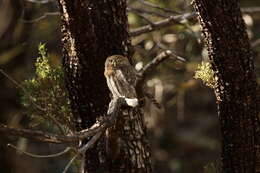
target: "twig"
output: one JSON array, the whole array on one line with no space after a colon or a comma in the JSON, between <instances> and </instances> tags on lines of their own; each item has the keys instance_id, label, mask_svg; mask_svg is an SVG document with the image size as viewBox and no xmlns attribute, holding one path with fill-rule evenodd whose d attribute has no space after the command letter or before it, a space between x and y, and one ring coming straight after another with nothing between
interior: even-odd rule
<instances>
[{"instance_id":1,"label":"twig","mask_svg":"<svg viewBox=\"0 0 260 173\"><path fill-rule=\"evenodd\" d=\"M54 0L25 0L25 1L33 3L45 4L50 2Z\"/></svg>"},{"instance_id":2,"label":"twig","mask_svg":"<svg viewBox=\"0 0 260 173\"><path fill-rule=\"evenodd\" d=\"M55 16L60 15L60 12L45 12L43 15L37 18L29 20L26 20L22 18L21 21L24 23L33 23L38 22L43 19L44 19L49 16Z\"/></svg>"},{"instance_id":3,"label":"twig","mask_svg":"<svg viewBox=\"0 0 260 173\"><path fill-rule=\"evenodd\" d=\"M68 163L64 169L62 173L66 173L67 172L71 165L78 156L78 154L76 154Z\"/></svg>"},{"instance_id":4,"label":"twig","mask_svg":"<svg viewBox=\"0 0 260 173\"><path fill-rule=\"evenodd\" d=\"M100 131L102 132L99 132L94 136L91 138L91 140L86 143L79 151L80 154L81 152L81 154L85 152L90 148L94 146L94 145L101 136L104 131Z\"/></svg>"},{"instance_id":5,"label":"twig","mask_svg":"<svg viewBox=\"0 0 260 173\"><path fill-rule=\"evenodd\" d=\"M48 158L57 157L65 154L69 152L72 148L68 147L64 150L58 153L47 155L39 155L30 153L22 150L11 144L7 144L7 146L13 148L18 151L21 152L21 153L31 157L38 158Z\"/></svg>"},{"instance_id":6,"label":"twig","mask_svg":"<svg viewBox=\"0 0 260 173\"><path fill-rule=\"evenodd\" d=\"M244 13L255 13L260 12L260 7L247 7L245 8L241 8L241 11Z\"/></svg>"},{"instance_id":7,"label":"twig","mask_svg":"<svg viewBox=\"0 0 260 173\"><path fill-rule=\"evenodd\" d=\"M165 50L167 51L164 51L157 56L150 62L139 72L140 78L145 78L146 75L157 66L165 60L169 58L173 58L175 60L179 60L184 62L187 61L183 58L175 54L171 51L169 50Z\"/></svg>"},{"instance_id":8,"label":"twig","mask_svg":"<svg viewBox=\"0 0 260 173\"><path fill-rule=\"evenodd\" d=\"M155 24L144 15L140 13L136 13L136 15L143 19L145 21L149 24L153 26Z\"/></svg>"},{"instance_id":9,"label":"twig","mask_svg":"<svg viewBox=\"0 0 260 173\"><path fill-rule=\"evenodd\" d=\"M144 68L140 70L137 75L138 77L135 86L137 94L139 99L142 99L145 95L144 91L143 90L143 86L148 74L156 67L161 63L166 60L166 59L171 58L174 60L186 61L185 59L175 54L171 51L169 50L167 50L162 52L158 55L151 61L143 67Z\"/></svg>"},{"instance_id":10,"label":"twig","mask_svg":"<svg viewBox=\"0 0 260 173\"><path fill-rule=\"evenodd\" d=\"M152 25L147 25L134 29L133 28L130 32L130 36L134 37L140 35L144 33L148 33L153 31L156 30L161 29L161 28L169 26L175 23L181 23L182 21L190 19L195 17L196 15L196 13L194 12L190 13L186 13L182 15L175 16L171 16L167 18L157 22L153 22L155 23Z\"/></svg>"},{"instance_id":11,"label":"twig","mask_svg":"<svg viewBox=\"0 0 260 173\"><path fill-rule=\"evenodd\" d=\"M161 7L153 3L143 0L138 0L139 2L147 6L161 10L165 12L176 14L181 14L179 12L171 10L171 9Z\"/></svg>"},{"instance_id":12,"label":"twig","mask_svg":"<svg viewBox=\"0 0 260 173\"><path fill-rule=\"evenodd\" d=\"M127 7L127 11L130 12L137 13L141 14L139 13L143 14L147 14L151 15L166 18L164 17L169 17L169 15L165 14L155 11L147 10L143 8L143 9L132 7Z\"/></svg>"}]
</instances>

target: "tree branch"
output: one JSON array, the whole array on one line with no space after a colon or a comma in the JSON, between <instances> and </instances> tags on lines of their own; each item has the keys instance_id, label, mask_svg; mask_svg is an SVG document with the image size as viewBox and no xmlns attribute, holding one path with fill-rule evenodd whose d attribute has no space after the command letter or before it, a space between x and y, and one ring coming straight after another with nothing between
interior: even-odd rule
<instances>
[{"instance_id":1,"label":"tree branch","mask_svg":"<svg viewBox=\"0 0 260 173\"><path fill-rule=\"evenodd\" d=\"M107 114L109 115L109 117L104 119L103 121L95 123L91 128L83 130L74 134L65 136L66 135L59 135L38 130L24 129L14 128L6 126L7 125L0 124L0 132L11 135L24 137L30 139L39 141L43 142L60 144L63 143L70 143L77 142L87 137L95 136L97 134L112 126L113 124L114 126L115 121L118 116L120 109L122 105L127 105L124 98L116 98L112 100L111 100Z\"/></svg>"},{"instance_id":2,"label":"tree branch","mask_svg":"<svg viewBox=\"0 0 260 173\"><path fill-rule=\"evenodd\" d=\"M148 1L142 0L138 0L140 3L146 6L157 9L161 10L165 12L176 14L181 14L179 12L175 11L174 11L171 9L160 7L159 5L152 3Z\"/></svg>"},{"instance_id":3,"label":"tree branch","mask_svg":"<svg viewBox=\"0 0 260 173\"><path fill-rule=\"evenodd\" d=\"M6 146L13 148L19 152L28 156L36 158L48 158L57 157L63 155L67 153L71 150L73 149L69 147L68 147L62 151L58 153L46 155L42 155L34 154L24 151L11 144L9 144Z\"/></svg>"},{"instance_id":4,"label":"tree branch","mask_svg":"<svg viewBox=\"0 0 260 173\"><path fill-rule=\"evenodd\" d=\"M80 136L79 135L67 136L59 135L41 131L37 130L24 129L8 127L8 126L1 124L0 125L0 132L10 135L19 136L26 138L43 142L51 143L55 143L59 144L64 143L70 143L78 141L80 138Z\"/></svg>"},{"instance_id":5,"label":"tree branch","mask_svg":"<svg viewBox=\"0 0 260 173\"><path fill-rule=\"evenodd\" d=\"M194 18L197 16L195 12L190 12L192 13L187 13L180 15L175 16L171 16L162 20L161 20L157 22L153 22L153 25L149 24L135 29L132 29L130 32L130 36L133 37L146 33L152 32L152 31L161 29L162 28L173 25L174 24L184 22L182 21L187 20L193 18ZM243 8L240 10L244 13L255 13L260 12L260 7L249 7L247 8ZM137 11L136 8L135 11Z\"/></svg>"},{"instance_id":6,"label":"tree branch","mask_svg":"<svg viewBox=\"0 0 260 173\"><path fill-rule=\"evenodd\" d=\"M142 69L139 73L140 80L141 79L147 78L146 77L146 75L152 71L150 70L152 70L157 66L164 61L169 58L173 58L173 60L179 60L184 62L187 61L183 58L175 54L171 51L169 50L167 50L162 52L158 55Z\"/></svg>"},{"instance_id":7,"label":"tree branch","mask_svg":"<svg viewBox=\"0 0 260 173\"><path fill-rule=\"evenodd\" d=\"M160 21L156 22L153 23L153 25L149 24L135 29L132 29L130 32L130 36L134 37L142 34L151 32L155 30L161 29L161 28L173 25L173 24L183 22L185 20L187 20L196 17L196 13L194 12L190 13L186 13L182 15L172 16L169 17Z\"/></svg>"}]
</instances>

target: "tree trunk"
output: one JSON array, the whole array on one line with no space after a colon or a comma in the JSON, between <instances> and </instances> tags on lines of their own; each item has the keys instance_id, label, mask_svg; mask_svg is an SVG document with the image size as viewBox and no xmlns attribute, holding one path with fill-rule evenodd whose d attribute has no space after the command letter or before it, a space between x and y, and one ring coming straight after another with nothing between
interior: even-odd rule
<instances>
[{"instance_id":1,"label":"tree trunk","mask_svg":"<svg viewBox=\"0 0 260 173\"><path fill-rule=\"evenodd\" d=\"M194 0L193 4L198 14L203 34L205 38L205 43L207 47L215 76L216 82L215 91L218 107L218 114L221 126L222 140L222 164L223 172L246 173L260 172L260 164L259 137L259 120L258 116L259 110L257 102L257 88L256 77L254 73L253 55L250 47L250 43L246 31L246 29L237 0Z\"/></svg>"},{"instance_id":2,"label":"tree trunk","mask_svg":"<svg viewBox=\"0 0 260 173\"><path fill-rule=\"evenodd\" d=\"M127 29L126 0L78 0L74 1L68 0L59 0L62 16L62 30L63 36L62 40L63 46L63 64L74 117L77 130L85 129L93 125L98 117L105 116L108 106L110 100L109 93L104 75L104 64L106 57L116 54L129 56L130 42ZM93 173L98 172L151 172L150 153L150 149L147 142L146 129L143 122L143 116L139 108L124 110L114 129L119 153L112 157L107 154L106 149L106 140L105 136L91 149L86 152L84 158L84 167L83 172Z\"/></svg>"}]
</instances>

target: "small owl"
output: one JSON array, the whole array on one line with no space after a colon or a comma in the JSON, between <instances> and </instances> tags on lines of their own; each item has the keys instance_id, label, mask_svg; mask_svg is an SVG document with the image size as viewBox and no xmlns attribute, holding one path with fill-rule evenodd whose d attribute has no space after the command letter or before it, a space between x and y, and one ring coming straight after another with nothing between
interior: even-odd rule
<instances>
[{"instance_id":1,"label":"small owl","mask_svg":"<svg viewBox=\"0 0 260 173\"><path fill-rule=\"evenodd\" d=\"M107 82L107 84L113 96L113 98L123 97L128 105L134 107L139 104L138 103L137 96L135 88L135 84L137 79L137 74L133 66L132 66L127 58L121 55L114 55L107 58L105 64L105 69L104 74L106 78ZM116 126L112 127L111 127L106 130L106 152L109 159L114 160L116 159L120 151L120 138L117 131ZM134 103L131 102L134 100ZM128 102L130 99L130 103Z\"/></svg>"},{"instance_id":2,"label":"small owl","mask_svg":"<svg viewBox=\"0 0 260 173\"><path fill-rule=\"evenodd\" d=\"M105 64L105 70L104 74L106 78L107 82L107 84L114 98L118 97L122 97L126 98L126 101L129 106L131 106L135 107L138 103L137 96L135 88L135 86L137 78L137 73L134 68L130 63L126 56L125 57L121 55L114 55L107 58Z\"/></svg>"}]
</instances>

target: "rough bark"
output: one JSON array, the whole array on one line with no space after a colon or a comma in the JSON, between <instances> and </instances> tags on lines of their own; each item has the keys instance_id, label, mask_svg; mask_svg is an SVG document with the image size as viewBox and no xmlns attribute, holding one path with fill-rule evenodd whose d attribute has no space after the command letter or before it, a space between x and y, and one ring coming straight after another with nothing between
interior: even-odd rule
<instances>
[{"instance_id":1,"label":"rough bark","mask_svg":"<svg viewBox=\"0 0 260 173\"><path fill-rule=\"evenodd\" d=\"M200 23L202 27L202 31L205 38L205 43L209 53L209 58L212 64L215 75L216 85L214 89L216 94L218 109L218 114L221 126L222 140L222 164L223 172L246 173L260 172L259 161L260 161L259 142L259 120L258 118L259 110L257 102L257 87L256 78L254 71L253 57L245 26L237 0L194 0L193 4L198 14Z\"/></svg>"},{"instance_id":2,"label":"rough bark","mask_svg":"<svg viewBox=\"0 0 260 173\"><path fill-rule=\"evenodd\" d=\"M75 1L67 0L59 0L61 10L62 28L63 37L62 39L64 56L63 61L64 69L74 117L77 130L84 129L93 125L98 117L106 115L107 107L110 101L109 94L104 75L104 64L106 57L116 54L129 55L129 40L127 28L126 0L79 0ZM85 161L84 172L92 173L99 172L151 172L150 151L146 138L146 130L142 120L143 116L140 109L129 109L125 110L114 128L116 135L116 142L120 142L117 157L112 158L106 154L105 137L102 138L95 147L87 151L84 157Z\"/></svg>"}]
</instances>

